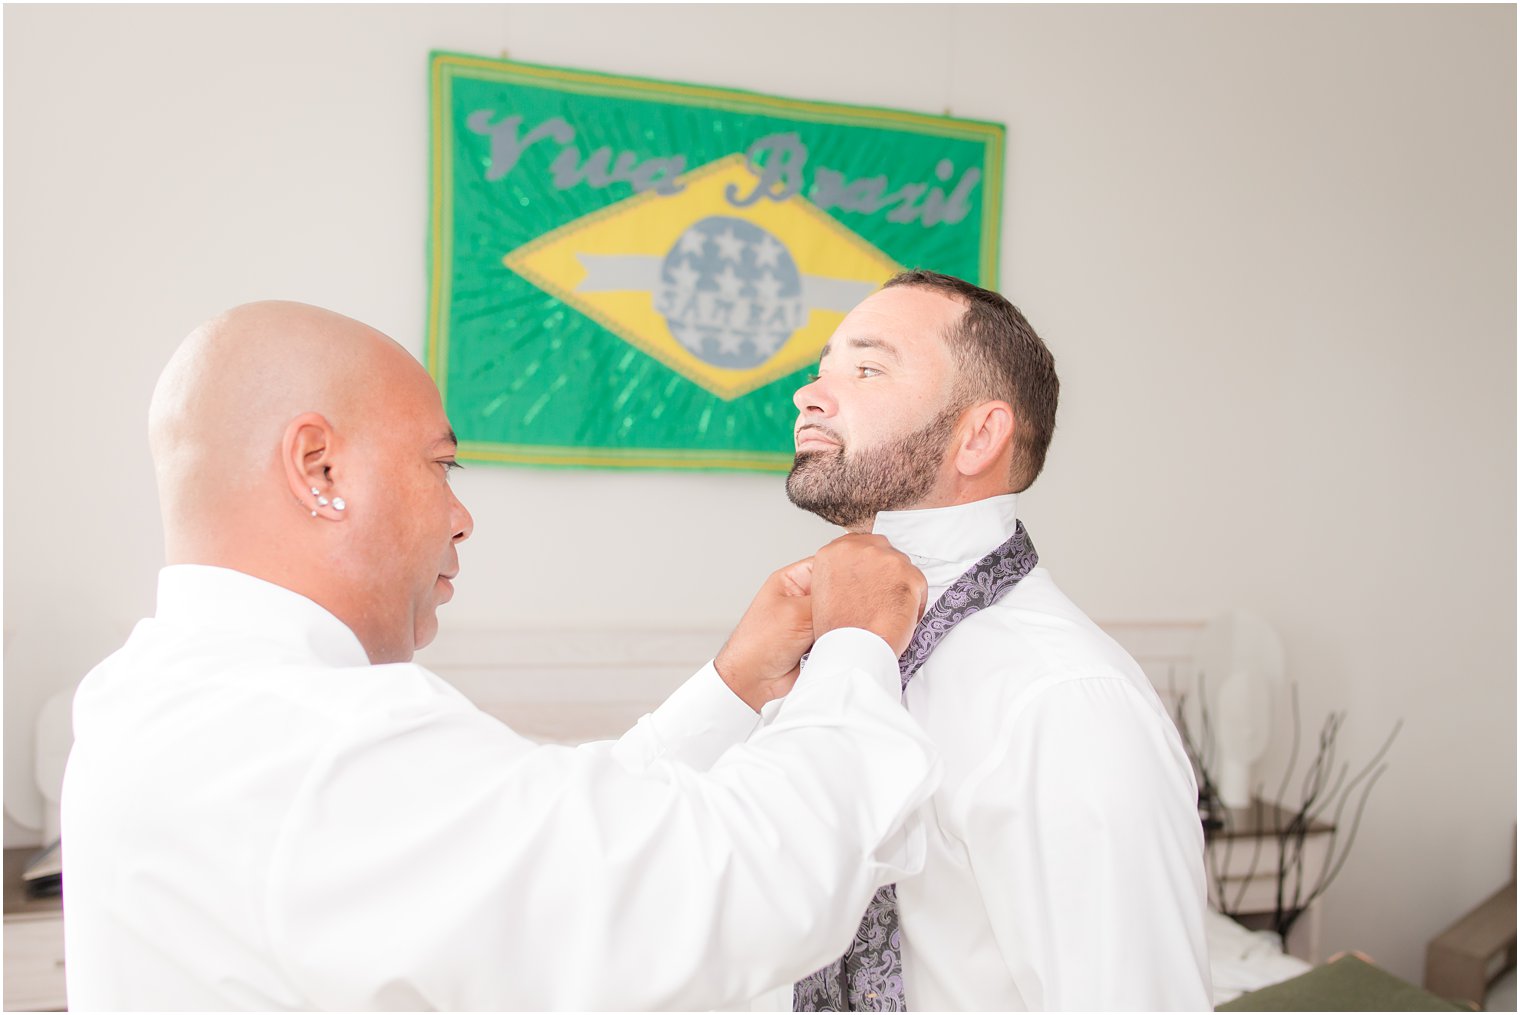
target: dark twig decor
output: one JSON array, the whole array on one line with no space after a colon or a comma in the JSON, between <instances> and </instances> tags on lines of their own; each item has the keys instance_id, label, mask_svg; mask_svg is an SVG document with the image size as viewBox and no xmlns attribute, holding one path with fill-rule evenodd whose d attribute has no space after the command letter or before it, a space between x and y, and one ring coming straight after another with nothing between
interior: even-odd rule
<instances>
[{"instance_id":1,"label":"dark twig decor","mask_svg":"<svg viewBox=\"0 0 1520 1015\"><path fill-rule=\"evenodd\" d=\"M1248 819L1253 828L1269 828L1278 845L1276 869L1276 902L1270 926L1286 945L1288 934L1310 905L1321 897L1342 869L1352 850L1371 791L1388 767L1384 760L1404 723L1400 718L1371 759L1348 779L1350 762L1337 760L1338 739L1348 714L1344 711L1329 713L1320 731L1316 750L1299 784L1296 805L1287 803L1301 745L1301 723L1297 684L1290 685L1292 736L1288 759L1277 794L1277 806L1268 808L1263 799L1264 783L1255 787ZM1207 838L1222 838L1222 857L1212 872L1215 899L1225 915L1238 916L1247 885L1256 875L1265 836L1255 834L1252 858L1243 874L1236 872L1239 887L1232 900L1227 897L1226 873L1234 843L1230 828L1243 815L1229 810L1220 802L1211 770L1215 762L1212 725L1200 673L1199 678L1199 714L1202 735L1195 742L1185 718L1186 694L1177 702L1177 726L1195 768L1199 790L1199 813ZM1306 871L1306 839L1311 833L1328 835L1328 847L1320 871ZM1349 828L1344 820L1349 807L1351 812Z\"/></svg>"}]
</instances>

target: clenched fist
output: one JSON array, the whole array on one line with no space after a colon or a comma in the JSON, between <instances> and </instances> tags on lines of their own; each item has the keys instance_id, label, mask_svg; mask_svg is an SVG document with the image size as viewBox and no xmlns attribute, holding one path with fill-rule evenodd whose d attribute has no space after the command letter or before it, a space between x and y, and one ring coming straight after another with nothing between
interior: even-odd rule
<instances>
[{"instance_id":1,"label":"clenched fist","mask_svg":"<svg viewBox=\"0 0 1520 1015\"><path fill-rule=\"evenodd\" d=\"M800 658L813 644L811 585L812 557L781 568L769 576L714 661L715 668L731 690L757 712L765 703L788 694L800 671Z\"/></svg>"},{"instance_id":2,"label":"clenched fist","mask_svg":"<svg viewBox=\"0 0 1520 1015\"><path fill-rule=\"evenodd\" d=\"M865 534L848 534L837 539L820 549L813 559L811 579L812 626L815 639L834 629L848 627L864 628L882 637L898 656L905 650L926 605L927 586L924 577L905 555L893 548L884 536Z\"/></svg>"}]
</instances>

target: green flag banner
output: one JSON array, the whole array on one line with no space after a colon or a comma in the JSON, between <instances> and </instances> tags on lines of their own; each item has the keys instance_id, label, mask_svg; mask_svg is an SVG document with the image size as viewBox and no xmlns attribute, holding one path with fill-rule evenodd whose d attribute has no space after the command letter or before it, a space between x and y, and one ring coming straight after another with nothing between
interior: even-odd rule
<instances>
[{"instance_id":1,"label":"green flag banner","mask_svg":"<svg viewBox=\"0 0 1520 1015\"><path fill-rule=\"evenodd\" d=\"M785 471L792 461L793 395L844 313L904 266L930 268L990 285L996 278L1004 129L999 124L786 98L435 52L431 57L431 167L430 286L426 363L441 390L465 459L522 464Z\"/></svg>"}]
</instances>

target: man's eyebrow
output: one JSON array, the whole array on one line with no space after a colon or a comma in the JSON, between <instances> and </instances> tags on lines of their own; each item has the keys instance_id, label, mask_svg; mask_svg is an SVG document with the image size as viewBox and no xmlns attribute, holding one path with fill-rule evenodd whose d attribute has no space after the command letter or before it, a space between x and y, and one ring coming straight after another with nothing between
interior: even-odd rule
<instances>
[{"instance_id":1,"label":"man's eyebrow","mask_svg":"<svg viewBox=\"0 0 1520 1015\"><path fill-rule=\"evenodd\" d=\"M869 336L856 336L845 340L847 345L856 349L877 349L890 357L895 361L900 362L900 356L896 346L885 340ZM834 344L830 342L824 346L819 355L819 361L827 357Z\"/></svg>"},{"instance_id":2,"label":"man's eyebrow","mask_svg":"<svg viewBox=\"0 0 1520 1015\"><path fill-rule=\"evenodd\" d=\"M442 444L453 445L457 450L458 440L455 431L450 427L445 434L436 439L433 443L434 447Z\"/></svg>"}]
</instances>

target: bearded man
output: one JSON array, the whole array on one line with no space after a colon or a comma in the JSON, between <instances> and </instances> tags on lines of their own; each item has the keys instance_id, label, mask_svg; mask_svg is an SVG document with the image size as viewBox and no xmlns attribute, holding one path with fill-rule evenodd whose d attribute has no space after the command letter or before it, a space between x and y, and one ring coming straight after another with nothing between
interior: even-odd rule
<instances>
[{"instance_id":1,"label":"bearded man","mask_svg":"<svg viewBox=\"0 0 1520 1015\"><path fill-rule=\"evenodd\" d=\"M1212 1008L1203 927L1206 893L1194 774L1168 714L1138 665L1058 590L1018 518L1017 497L1040 473L1053 430L1059 388L1051 354L1018 310L1001 295L948 276L913 270L895 277L847 315L823 351L817 377L797 392L796 460L786 486L791 502L853 532L882 534L923 572L931 605L900 662L905 704L941 750L947 774L928 806L929 847L923 871L877 893L846 956L797 984L796 1010L1095 1010Z\"/></svg>"}]
</instances>

